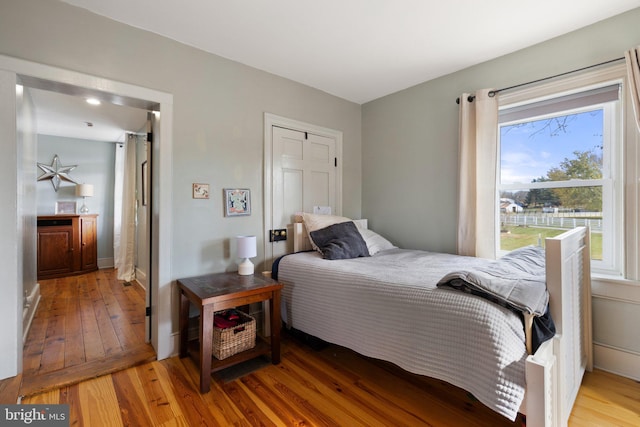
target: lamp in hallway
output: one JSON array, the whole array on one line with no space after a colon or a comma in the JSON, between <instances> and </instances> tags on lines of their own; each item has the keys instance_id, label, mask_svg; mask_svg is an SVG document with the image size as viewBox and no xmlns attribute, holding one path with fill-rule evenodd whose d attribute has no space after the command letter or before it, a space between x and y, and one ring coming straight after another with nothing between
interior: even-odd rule
<instances>
[{"instance_id":1,"label":"lamp in hallway","mask_svg":"<svg viewBox=\"0 0 640 427\"><path fill-rule=\"evenodd\" d=\"M243 259L238 265L238 275L252 275L254 272L254 264L248 259L257 256L256 241L256 236L236 236L237 244L237 257Z\"/></svg>"},{"instance_id":2,"label":"lamp in hallway","mask_svg":"<svg viewBox=\"0 0 640 427\"><path fill-rule=\"evenodd\" d=\"M92 197L94 194L94 186L90 184L77 184L75 194L79 197L83 197L83 204L79 211L81 214L85 214L89 213L89 209L86 205L85 201L87 197Z\"/></svg>"}]
</instances>

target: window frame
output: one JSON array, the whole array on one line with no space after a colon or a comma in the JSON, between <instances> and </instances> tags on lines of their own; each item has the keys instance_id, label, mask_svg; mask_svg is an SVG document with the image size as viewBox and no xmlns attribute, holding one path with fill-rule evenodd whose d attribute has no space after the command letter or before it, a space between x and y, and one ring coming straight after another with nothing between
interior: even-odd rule
<instances>
[{"instance_id":1,"label":"window frame","mask_svg":"<svg viewBox=\"0 0 640 427\"><path fill-rule=\"evenodd\" d=\"M572 181L547 183L500 184L500 162L498 158L496 176L496 204L500 199L500 191L515 189L547 188L601 185L603 192L603 234L610 237L603 241L603 260L592 260L592 271L607 277L626 277L630 261L632 270L637 271L638 265L637 255L633 260L628 254L636 254L631 239L626 238L626 230L638 231L637 208L630 214L629 205L637 206L638 191L629 191L628 182L638 183L638 167L632 168L635 173L630 174L623 163L628 153L626 141L630 131L628 122L623 114L630 108L627 98L626 75L624 64L582 73L499 95L499 110L505 110L559 97L579 93L613 84L620 84L619 101L613 104L609 102L570 110L567 114L584 111L595 110L594 106L604 109L603 140L608 139L609 144L605 143L603 153L603 178L599 180ZM499 127L511 123L538 120L546 115L533 115L528 119L501 123ZM496 233L500 233L500 212L497 208L496 221ZM500 250L500 235L496 239L496 254L506 253ZM500 156L499 146L496 154ZM555 113L545 117L559 115ZM604 258L605 250L608 258ZM627 164L633 160L627 159Z\"/></svg>"}]
</instances>

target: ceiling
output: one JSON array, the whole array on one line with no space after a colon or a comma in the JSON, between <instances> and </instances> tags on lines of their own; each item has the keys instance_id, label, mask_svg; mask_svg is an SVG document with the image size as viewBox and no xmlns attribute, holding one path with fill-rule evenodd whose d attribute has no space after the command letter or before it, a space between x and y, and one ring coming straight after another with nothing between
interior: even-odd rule
<instances>
[{"instance_id":1,"label":"ceiling","mask_svg":"<svg viewBox=\"0 0 640 427\"><path fill-rule=\"evenodd\" d=\"M274 0L268 1L226 0L61 0L68 3L126 24L156 33L203 50L307 85L356 103L361 104L415 85L527 47L640 6L640 0L540 0L534 1L492 0L321 0ZM101 140L123 140L124 130L138 132L147 116L144 111L105 103L97 108L88 105L80 98L58 100L59 95L34 89L40 133ZM95 123L91 129L85 122Z\"/></svg>"},{"instance_id":2,"label":"ceiling","mask_svg":"<svg viewBox=\"0 0 640 427\"><path fill-rule=\"evenodd\" d=\"M85 97L74 95L69 95L42 89L31 88L29 89L36 111L37 134L67 137L96 141L117 142L124 142L125 132L138 133L146 128L147 110L103 102L99 105L91 105L87 103Z\"/></svg>"},{"instance_id":3,"label":"ceiling","mask_svg":"<svg viewBox=\"0 0 640 427\"><path fill-rule=\"evenodd\" d=\"M147 30L218 55L310 86L360 104L538 43L640 6L640 0L483 0L217 0L62 0L69 3L132 26Z\"/></svg>"}]
</instances>

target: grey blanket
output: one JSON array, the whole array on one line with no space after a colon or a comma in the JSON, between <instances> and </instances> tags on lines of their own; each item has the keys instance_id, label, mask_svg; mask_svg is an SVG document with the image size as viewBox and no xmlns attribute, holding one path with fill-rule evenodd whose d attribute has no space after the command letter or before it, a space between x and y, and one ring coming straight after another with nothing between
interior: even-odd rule
<instances>
[{"instance_id":1,"label":"grey blanket","mask_svg":"<svg viewBox=\"0 0 640 427\"><path fill-rule=\"evenodd\" d=\"M479 266L468 269L452 272L444 276L438 283L437 287L449 287L478 295L510 308L537 316L543 316L547 308L549 297L546 287L545 256L544 249L534 246L528 246L513 251L498 260L486 266Z\"/></svg>"}]
</instances>

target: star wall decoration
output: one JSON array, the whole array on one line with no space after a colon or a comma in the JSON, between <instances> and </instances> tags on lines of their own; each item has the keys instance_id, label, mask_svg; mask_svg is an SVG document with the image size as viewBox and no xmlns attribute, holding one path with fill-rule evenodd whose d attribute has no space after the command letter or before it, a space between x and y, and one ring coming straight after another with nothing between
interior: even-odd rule
<instances>
[{"instance_id":1,"label":"star wall decoration","mask_svg":"<svg viewBox=\"0 0 640 427\"><path fill-rule=\"evenodd\" d=\"M69 166L61 166L59 158L56 153L50 166L39 162L37 165L44 173L38 177L37 181L51 180L54 189L57 193L62 180L76 184L78 183L69 176L70 171L77 167L77 165Z\"/></svg>"}]
</instances>

